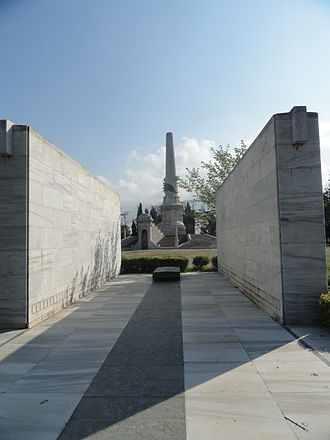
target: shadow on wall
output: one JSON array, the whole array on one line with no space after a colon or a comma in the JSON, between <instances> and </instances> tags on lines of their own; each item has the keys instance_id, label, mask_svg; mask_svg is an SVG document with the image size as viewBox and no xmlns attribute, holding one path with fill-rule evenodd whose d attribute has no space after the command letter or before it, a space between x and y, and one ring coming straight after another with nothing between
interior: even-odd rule
<instances>
[{"instance_id":1,"label":"shadow on wall","mask_svg":"<svg viewBox=\"0 0 330 440\"><path fill-rule=\"evenodd\" d=\"M83 265L80 270L76 271L70 286L67 290L66 298L68 298L68 303L63 305L72 304L81 298L88 295L88 293L102 286L105 282L109 281L119 274L120 268L120 257L118 257L120 249L120 234L119 223L117 223L115 229L115 233L109 233L107 237L102 237L99 232L94 249L94 256L92 265L88 265L86 269Z\"/></svg>"}]
</instances>

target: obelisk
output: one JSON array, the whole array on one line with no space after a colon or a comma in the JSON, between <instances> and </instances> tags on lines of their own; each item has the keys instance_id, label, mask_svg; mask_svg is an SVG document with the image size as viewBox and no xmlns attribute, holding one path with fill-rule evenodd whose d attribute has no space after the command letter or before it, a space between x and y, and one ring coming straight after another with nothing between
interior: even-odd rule
<instances>
[{"instance_id":1,"label":"obelisk","mask_svg":"<svg viewBox=\"0 0 330 440\"><path fill-rule=\"evenodd\" d=\"M166 135L166 167L164 185L164 190L165 194L164 199L164 204L174 204L178 202L177 180L175 162L174 148L173 139L173 134L169 131Z\"/></svg>"},{"instance_id":2,"label":"obelisk","mask_svg":"<svg viewBox=\"0 0 330 440\"><path fill-rule=\"evenodd\" d=\"M161 229L165 236L169 237L173 237L173 243L178 241L174 239L178 235L180 242L186 234L185 227L183 223L183 206L179 199L177 185L177 180L175 162L175 158L173 138L173 134L169 131L166 135L166 163L165 168L164 191L164 196L163 203L161 207L161 217L162 215Z\"/></svg>"}]
</instances>

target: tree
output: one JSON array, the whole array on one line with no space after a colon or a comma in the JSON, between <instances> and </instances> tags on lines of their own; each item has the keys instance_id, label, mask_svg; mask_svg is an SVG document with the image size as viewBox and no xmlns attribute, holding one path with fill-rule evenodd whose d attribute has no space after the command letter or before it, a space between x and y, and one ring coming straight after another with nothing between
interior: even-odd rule
<instances>
[{"instance_id":1,"label":"tree","mask_svg":"<svg viewBox=\"0 0 330 440\"><path fill-rule=\"evenodd\" d=\"M214 236L216 235L216 219L215 212L213 211L200 211L196 213L196 217L198 220L200 224L202 233L207 233Z\"/></svg>"},{"instance_id":2,"label":"tree","mask_svg":"<svg viewBox=\"0 0 330 440\"><path fill-rule=\"evenodd\" d=\"M216 217L213 213L209 213L211 214L208 216L207 233L214 236L216 235Z\"/></svg>"},{"instance_id":3,"label":"tree","mask_svg":"<svg viewBox=\"0 0 330 440\"><path fill-rule=\"evenodd\" d=\"M128 237L129 235L129 227L126 225L122 224L121 227L121 239L124 239Z\"/></svg>"},{"instance_id":4,"label":"tree","mask_svg":"<svg viewBox=\"0 0 330 440\"><path fill-rule=\"evenodd\" d=\"M137 231L137 227L135 222L133 219L131 227L131 234L132 236L136 236L138 235Z\"/></svg>"},{"instance_id":5,"label":"tree","mask_svg":"<svg viewBox=\"0 0 330 440\"><path fill-rule=\"evenodd\" d=\"M186 232L189 234L194 234L195 232L195 214L191 207L190 203L188 201L184 209L183 220L183 222L186 228Z\"/></svg>"},{"instance_id":6,"label":"tree","mask_svg":"<svg viewBox=\"0 0 330 440\"><path fill-rule=\"evenodd\" d=\"M193 212L190 204L189 201L187 201L184 212L187 215L192 215Z\"/></svg>"},{"instance_id":7,"label":"tree","mask_svg":"<svg viewBox=\"0 0 330 440\"><path fill-rule=\"evenodd\" d=\"M135 218L138 218L142 213L143 215L143 209L141 201L138 206L137 213L137 217Z\"/></svg>"},{"instance_id":8,"label":"tree","mask_svg":"<svg viewBox=\"0 0 330 440\"><path fill-rule=\"evenodd\" d=\"M325 189L323 194L324 208L325 222L325 226L326 242L329 243L330 241L330 178L329 178Z\"/></svg>"},{"instance_id":9,"label":"tree","mask_svg":"<svg viewBox=\"0 0 330 440\"><path fill-rule=\"evenodd\" d=\"M158 215L157 211L154 207L153 205L150 210L150 215L155 223L157 222L157 219Z\"/></svg>"},{"instance_id":10,"label":"tree","mask_svg":"<svg viewBox=\"0 0 330 440\"><path fill-rule=\"evenodd\" d=\"M184 178L179 179L179 186L189 192L193 193L197 199L206 204L209 210L215 212L215 205L216 191L242 157L248 146L242 140L240 146L232 149L229 145L225 147L220 145L217 149L211 148L212 157L211 160L207 162L201 162L200 168L186 169L186 174Z\"/></svg>"}]
</instances>

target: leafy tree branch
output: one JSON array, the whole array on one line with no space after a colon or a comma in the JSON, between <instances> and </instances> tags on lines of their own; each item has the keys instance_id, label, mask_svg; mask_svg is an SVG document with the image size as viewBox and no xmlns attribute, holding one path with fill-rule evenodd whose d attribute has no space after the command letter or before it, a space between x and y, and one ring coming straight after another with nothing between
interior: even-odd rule
<instances>
[{"instance_id":1,"label":"leafy tree branch","mask_svg":"<svg viewBox=\"0 0 330 440\"><path fill-rule=\"evenodd\" d=\"M178 181L180 187L193 194L197 199L206 204L210 211L215 211L215 205L216 191L242 157L248 147L242 140L239 147L231 148L229 145L225 147L220 145L217 149L211 148L212 158L207 162L202 161L199 168L186 169L186 175Z\"/></svg>"}]
</instances>

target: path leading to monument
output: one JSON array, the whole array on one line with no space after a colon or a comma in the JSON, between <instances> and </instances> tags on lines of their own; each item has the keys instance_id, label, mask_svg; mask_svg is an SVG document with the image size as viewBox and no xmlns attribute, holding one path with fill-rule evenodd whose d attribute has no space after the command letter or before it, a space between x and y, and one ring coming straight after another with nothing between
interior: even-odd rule
<instances>
[{"instance_id":1,"label":"path leading to monument","mask_svg":"<svg viewBox=\"0 0 330 440\"><path fill-rule=\"evenodd\" d=\"M146 294L85 394L59 440L90 438L127 440L144 439L167 439L185 440L184 381L181 315L180 283L162 284L156 283L147 289Z\"/></svg>"},{"instance_id":2,"label":"path leading to monument","mask_svg":"<svg viewBox=\"0 0 330 440\"><path fill-rule=\"evenodd\" d=\"M288 332L260 310L220 275L210 273L200 274L184 274L181 283L152 284L150 276L136 275L123 276L94 295L66 310L55 318L33 329L2 337L3 343L0 347L0 438L4 440L128 439L161 440L169 439L210 440L222 438L251 440L330 439L330 370L326 363L305 348Z\"/></svg>"}]
</instances>

